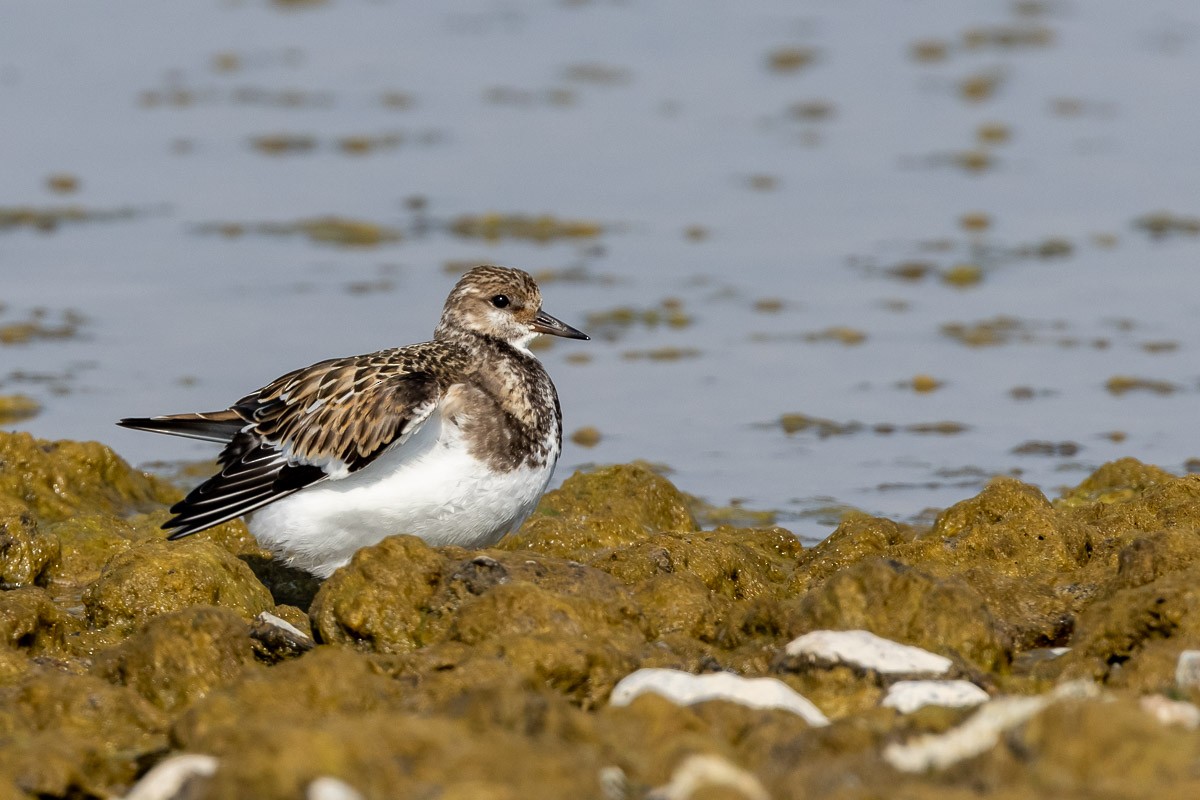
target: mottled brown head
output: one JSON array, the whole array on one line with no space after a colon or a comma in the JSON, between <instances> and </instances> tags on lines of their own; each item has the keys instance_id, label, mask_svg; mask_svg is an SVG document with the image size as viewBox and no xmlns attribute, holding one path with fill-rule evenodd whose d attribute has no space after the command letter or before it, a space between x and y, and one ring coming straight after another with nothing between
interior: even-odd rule
<instances>
[{"instance_id":1,"label":"mottled brown head","mask_svg":"<svg viewBox=\"0 0 1200 800\"><path fill-rule=\"evenodd\" d=\"M466 333L491 337L525 350L535 336L542 333L578 339L589 339L587 335L563 323L541 310L541 293L532 276L522 270L495 266L480 266L471 269L459 280L447 298L435 336L439 339L453 338Z\"/></svg>"}]
</instances>

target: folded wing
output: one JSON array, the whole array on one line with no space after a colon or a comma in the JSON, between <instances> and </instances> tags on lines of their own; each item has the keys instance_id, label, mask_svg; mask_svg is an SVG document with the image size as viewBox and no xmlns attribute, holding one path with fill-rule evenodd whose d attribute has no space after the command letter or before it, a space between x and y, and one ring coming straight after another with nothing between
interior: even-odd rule
<instances>
[{"instance_id":1,"label":"folded wing","mask_svg":"<svg viewBox=\"0 0 1200 800\"><path fill-rule=\"evenodd\" d=\"M447 388L445 378L441 383L422 367L422 351L404 347L402 359L391 350L371 356L323 362L282 377L232 406L227 412L124 421L130 427L214 440L221 434L230 433L218 460L222 469L191 492L170 510L176 515L162 526L173 531L171 539L183 537L248 513L321 481L342 479L370 464L388 449L402 445L434 411ZM168 419L173 430L163 430Z\"/></svg>"}]
</instances>

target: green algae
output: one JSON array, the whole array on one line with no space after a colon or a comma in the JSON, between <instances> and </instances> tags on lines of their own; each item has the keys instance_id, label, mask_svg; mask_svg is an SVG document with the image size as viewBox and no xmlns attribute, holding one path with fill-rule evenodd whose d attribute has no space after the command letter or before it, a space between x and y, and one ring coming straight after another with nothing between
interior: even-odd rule
<instances>
[{"instance_id":1,"label":"green algae","mask_svg":"<svg viewBox=\"0 0 1200 800\"><path fill-rule=\"evenodd\" d=\"M231 553L215 544L192 539L179 542L153 542L119 554L109 560L100 576L90 585L83 596L88 622L99 627L143 622L156 616L198 605L212 605L231 609L247 620L274 606L270 593L256 578L248 566Z\"/></svg>"},{"instance_id":2,"label":"green algae","mask_svg":"<svg viewBox=\"0 0 1200 800\"><path fill-rule=\"evenodd\" d=\"M217 687L236 681L255 660L246 623L235 612L222 608L190 605L184 609L150 618L142 630L103 652L95 662L93 673L115 684L129 687L154 705L168 713L184 709Z\"/></svg>"},{"instance_id":3,"label":"green algae","mask_svg":"<svg viewBox=\"0 0 1200 800\"><path fill-rule=\"evenodd\" d=\"M132 469L98 444L40 442L20 434L0 434L0 706L0 796L117 796L159 759L178 751L215 754L218 772L192 787L199 797L300 797L316 777L337 776L370 798L406 795L451 798L592 797L616 780L636 794L667 784L692 754L709 754L752 775L773 798L839 796L852 781L855 796L1013 798L1052 793L1071 799L1145 791L1176 797L1192 791L1200 734L1156 721L1135 702L1145 692L1192 697L1174 682L1179 652L1199 648L1200 477L1178 477L1129 459L1108 464L1053 503L1032 487L1006 477L941 513L927 528L851 513L826 541L806 549L784 529L727 527L698 531L690 498L644 466L622 465L574 475L548 495L523 529L488 551L468 551L397 536L362 551L323 584L271 563L238 523L173 543L157 529L177 491ZM1105 685L1109 697L1056 703L972 761L932 777L896 773L880 755L887 744L961 725L971 712L931 708L907 716L878 706L889 679L858 668L801 663L782 654L791 637L821 628L862 629L948 655L956 673L996 692L1042 692L1058 680L1082 677ZM682 709L652 694L619 709L606 703L616 681L642 666L776 677L813 700L835 723L816 730L793 715L716 701ZM315 638L315 646L274 652L251 634L260 611L273 611ZM1044 659L1047 646L1069 646L1068 654Z\"/></svg>"}]
</instances>

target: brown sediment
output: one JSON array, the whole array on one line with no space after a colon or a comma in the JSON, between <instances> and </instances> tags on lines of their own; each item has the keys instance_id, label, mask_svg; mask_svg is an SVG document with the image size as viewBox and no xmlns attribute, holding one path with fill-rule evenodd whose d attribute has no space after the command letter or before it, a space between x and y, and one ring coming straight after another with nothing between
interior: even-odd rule
<instances>
[{"instance_id":1,"label":"brown sediment","mask_svg":"<svg viewBox=\"0 0 1200 800\"><path fill-rule=\"evenodd\" d=\"M489 551L468 551L398 535L363 551L322 585L273 564L236 522L179 542L165 542L158 528L178 491L129 467L97 443L51 442L0 434L0 796L121 796L151 765L176 752L216 756L217 772L192 784L189 797L299 797L318 776L339 777L369 798L430 795L446 798L598 797L602 781L638 793L667 783L690 755L707 754L783 800L817 796L854 784L856 796L1016 798L1053 790L1056 797L1187 796L1199 788L1193 768L1200 732L1159 722L1140 698L1200 701L1200 689L1176 681L1179 653L1200 646L1200 476L1178 477L1129 459L1108 464L1056 501L1012 478L998 478L924 527L851 513L826 540L809 549L780 527L697 528L695 501L643 466L623 465L575 475L547 496L524 528ZM887 745L954 730L972 711L930 707L907 715L879 705L893 679L868 669L789 658L783 648L793 637L818 629L861 629L949 657L952 673L996 694L1041 695L1063 680L1095 681L1102 695L1055 701L961 765L928 774L899 772L884 759ZM834 722L816 729L791 713L715 701L684 708L652 694L615 708L607 700L615 683L642 666L772 677L811 698ZM284 655L261 647L262 610L295 624L300 645Z\"/></svg>"}]
</instances>

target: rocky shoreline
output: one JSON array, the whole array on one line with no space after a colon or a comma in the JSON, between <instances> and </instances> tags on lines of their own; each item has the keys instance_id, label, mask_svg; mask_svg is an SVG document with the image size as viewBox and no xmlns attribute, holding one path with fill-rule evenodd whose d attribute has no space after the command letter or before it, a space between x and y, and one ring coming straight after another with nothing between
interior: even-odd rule
<instances>
[{"instance_id":1,"label":"rocky shoreline","mask_svg":"<svg viewBox=\"0 0 1200 800\"><path fill-rule=\"evenodd\" d=\"M363 551L324 584L272 562L237 522L170 544L158 529L178 490L127 465L104 446L3 433L0 444L0 798L389 798L500 800L523 798L1059 798L1200 796L1200 483L1129 459L1108 464L1053 503L1031 486L1000 477L923 529L865 515L847 518L827 540L809 549L779 528L698 530L684 495L663 478L632 464L575 475L548 496L522 530L487 552L435 547L402 535Z\"/></svg>"}]
</instances>

